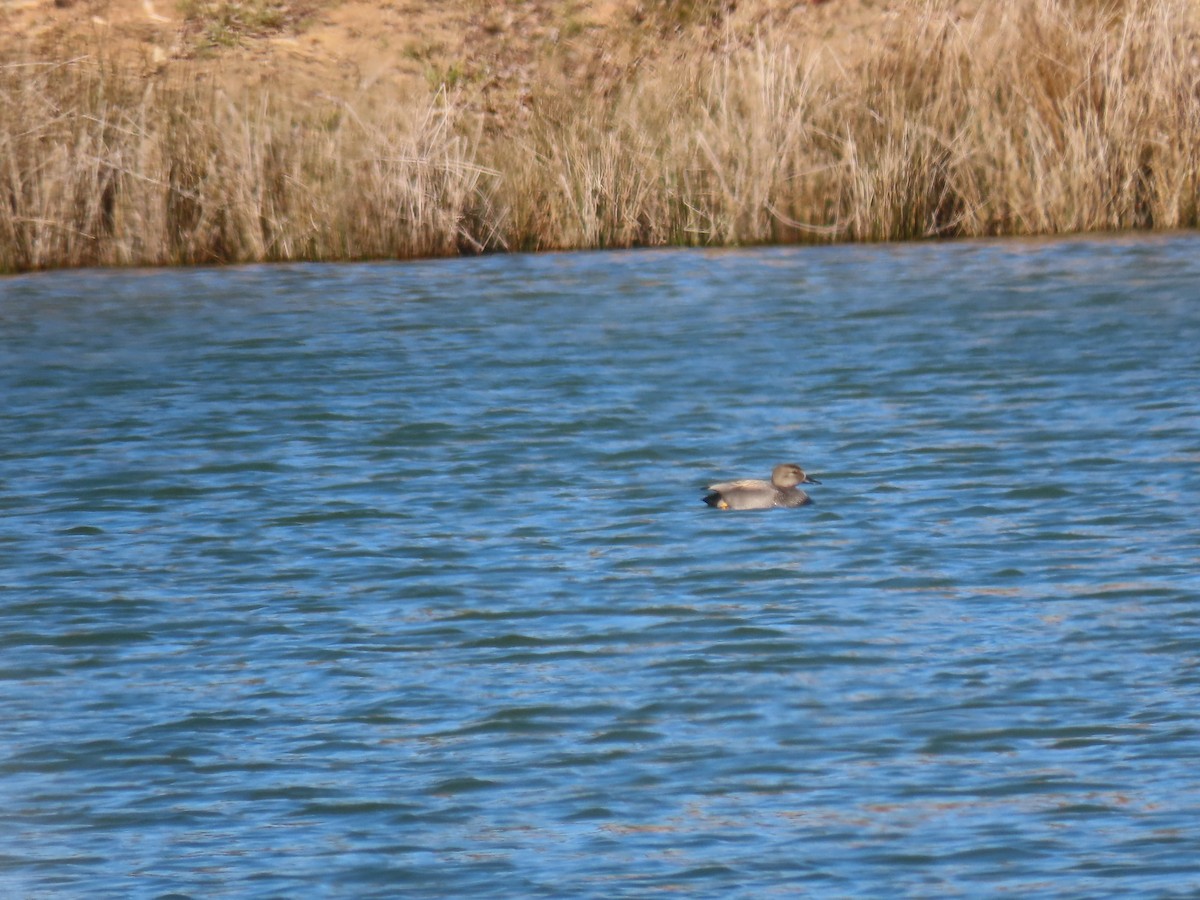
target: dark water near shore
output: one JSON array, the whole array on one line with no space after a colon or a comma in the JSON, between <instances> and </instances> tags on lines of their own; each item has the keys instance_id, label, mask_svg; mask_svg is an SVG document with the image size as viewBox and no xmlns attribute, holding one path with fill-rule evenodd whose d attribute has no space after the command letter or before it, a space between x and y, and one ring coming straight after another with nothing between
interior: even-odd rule
<instances>
[{"instance_id":1,"label":"dark water near shore","mask_svg":"<svg viewBox=\"0 0 1200 900\"><path fill-rule=\"evenodd\" d=\"M0 280L0 895L16 897L594 897L1197 896L1200 880L1200 237L512 257L406 264L53 274ZM723 514L699 502L707 482L764 475L779 461L797 461L822 481L803 510Z\"/></svg>"}]
</instances>

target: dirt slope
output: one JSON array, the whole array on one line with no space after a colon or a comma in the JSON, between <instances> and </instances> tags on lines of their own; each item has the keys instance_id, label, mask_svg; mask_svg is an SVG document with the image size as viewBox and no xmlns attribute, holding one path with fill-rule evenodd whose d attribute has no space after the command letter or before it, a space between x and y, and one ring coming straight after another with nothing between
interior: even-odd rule
<instances>
[{"instance_id":1,"label":"dirt slope","mask_svg":"<svg viewBox=\"0 0 1200 900\"><path fill-rule=\"evenodd\" d=\"M437 89L442 84L473 89L495 113L521 112L523 98L546 77L571 79L582 91L622 76L639 63L668 54L674 42L747 40L766 30L827 48L831 56L847 63L862 57L887 18L902 4L885 0L834 0L811 2L684 0L471 0L461 4L420 0L160 0L8 0L0 10L0 48L23 59L47 61L102 50L151 79L186 73L186 77L213 78L227 88L268 84L292 96L331 94L373 103Z\"/></svg>"}]
</instances>

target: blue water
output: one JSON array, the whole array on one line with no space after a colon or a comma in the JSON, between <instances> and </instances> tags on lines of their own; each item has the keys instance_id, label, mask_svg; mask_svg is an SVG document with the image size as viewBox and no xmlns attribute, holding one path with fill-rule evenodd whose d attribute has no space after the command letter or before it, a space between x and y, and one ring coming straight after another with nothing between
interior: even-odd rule
<instances>
[{"instance_id":1,"label":"blue water","mask_svg":"<svg viewBox=\"0 0 1200 900\"><path fill-rule=\"evenodd\" d=\"M1197 896L1200 888L1200 235L1133 239L525 256L397 264L41 274L0 281L0 897L608 897ZM792 460L821 480L804 509L722 513L700 503L705 484L766 473Z\"/></svg>"}]
</instances>

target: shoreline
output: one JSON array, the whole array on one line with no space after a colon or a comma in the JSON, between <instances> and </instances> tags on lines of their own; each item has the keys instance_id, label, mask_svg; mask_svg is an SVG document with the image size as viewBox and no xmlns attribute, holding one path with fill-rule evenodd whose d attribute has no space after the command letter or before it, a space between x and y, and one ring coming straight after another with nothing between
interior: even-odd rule
<instances>
[{"instance_id":1,"label":"shoreline","mask_svg":"<svg viewBox=\"0 0 1200 900\"><path fill-rule=\"evenodd\" d=\"M159 265L129 264L63 266L0 272L0 284L19 278L76 274L93 275L143 274L150 275L166 272L200 273L223 269L239 269L263 267L380 266L415 264L448 264L512 257L587 254L645 254L687 252L722 254L752 253L762 251L846 250L886 247L891 248L946 247L1011 245L1034 248L1054 244L1138 244L1144 242L1168 242L1190 239L1200 240L1200 227L1191 228L1049 233L1045 234L1006 234L867 242L835 241L820 243L783 243L704 245L671 245L533 250L491 250L480 253L433 256L379 257L348 259L313 259L218 261Z\"/></svg>"},{"instance_id":2,"label":"shoreline","mask_svg":"<svg viewBox=\"0 0 1200 900\"><path fill-rule=\"evenodd\" d=\"M284 82L267 86L239 76L231 62L295 40L289 33L262 35L201 58L182 58L153 68L118 40L81 47L78 36L54 36L55 44L0 45L0 199L0 273L59 268L418 259L500 252L682 246L724 247L1190 230L1200 225L1200 28L1186 0L1133 0L1110 7L1031 0L961 4L830 2L802 9L809 29L771 21L772 3L721 4L686 22L634 23L620 3L607 4L608 29L582 20L572 41L544 30L567 5L531 3L526 13L541 22L517 49L500 22L453 78L403 88L383 77L355 93L331 82L326 92ZM856 29L833 41L825 31L839 14L853 17ZM438 61L384 48L381 55L437 67ZM489 35L477 11L464 33ZM330 6L368 11L382 7L363 3ZM57 64L43 57L50 45L62 51ZM496 74L502 59L526 61ZM593 34L597 39L586 55L578 44Z\"/></svg>"}]
</instances>

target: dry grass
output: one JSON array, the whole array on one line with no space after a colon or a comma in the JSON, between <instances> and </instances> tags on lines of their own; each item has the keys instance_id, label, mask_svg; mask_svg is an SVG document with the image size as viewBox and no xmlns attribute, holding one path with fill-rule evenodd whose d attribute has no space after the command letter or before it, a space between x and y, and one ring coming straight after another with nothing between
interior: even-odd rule
<instances>
[{"instance_id":1,"label":"dry grass","mask_svg":"<svg viewBox=\"0 0 1200 900\"><path fill-rule=\"evenodd\" d=\"M545 79L528 117L487 133L469 107L443 90L422 105L363 120L343 101L298 104L264 94L232 98L216 90L138 81L110 63L89 58L48 64L0 60L0 271L59 266L427 256L487 250L845 240L902 240L928 237L1196 227L1200 205L1200 34L1188 0L1130 0L1114 3L996 0L961 22L944 3L918 3L892 21L868 64L848 71L812 48L794 47L770 35L713 51L711 38L676 41L673 55L623 81L598 84L582 103L579 85Z\"/></svg>"},{"instance_id":2,"label":"dry grass","mask_svg":"<svg viewBox=\"0 0 1200 900\"><path fill-rule=\"evenodd\" d=\"M589 108L533 135L535 165L543 170L539 221L524 226L568 245L662 242L741 243L843 239L860 241L1196 226L1200 164L1200 68L1194 14L1186 0L1133 0L1121 5L1000 0L984 4L978 17L965 23L939 3L915 4L915 12L897 17L865 67L847 73L819 57L767 40L732 50L715 62L708 56L686 59L638 82L617 100L616 111Z\"/></svg>"},{"instance_id":3,"label":"dry grass","mask_svg":"<svg viewBox=\"0 0 1200 900\"><path fill-rule=\"evenodd\" d=\"M469 158L468 139L458 132L458 111L451 98L439 93L425 106L370 123L360 121L348 106L333 101L300 110L266 95L234 99L215 89L138 82L105 62L84 58L50 66L0 65L0 270L89 265L153 265L267 260L429 256L480 250L487 239L484 214L486 172Z\"/></svg>"},{"instance_id":4,"label":"dry grass","mask_svg":"<svg viewBox=\"0 0 1200 900\"><path fill-rule=\"evenodd\" d=\"M1196 140L1200 135L1200 77L1190 3L1174 0L1070 5L1039 1L986 6L987 17L964 27L943 14L924 17L918 34L892 34L863 80L861 106L875 115L860 122L852 141L866 182L843 213L851 236L888 238L941 234L1049 233L1151 227L1193 227L1196 223Z\"/></svg>"}]
</instances>

